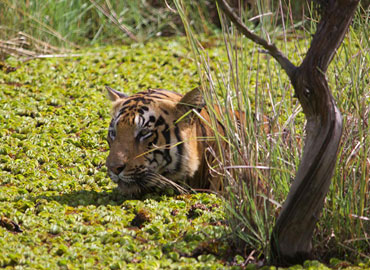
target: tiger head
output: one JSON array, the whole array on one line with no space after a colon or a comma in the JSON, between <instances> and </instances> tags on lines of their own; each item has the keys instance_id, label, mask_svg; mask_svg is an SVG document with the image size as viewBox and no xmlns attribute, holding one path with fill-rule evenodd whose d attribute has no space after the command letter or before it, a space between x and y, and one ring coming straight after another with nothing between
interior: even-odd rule
<instances>
[{"instance_id":1,"label":"tiger head","mask_svg":"<svg viewBox=\"0 0 370 270\"><path fill-rule=\"evenodd\" d=\"M109 156L107 158L106 164L110 178L116 183L123 194L129 196L134 196L158 189L170 188L180 192L183 188L180 183L186 183L188 179L194 177L200 166L202 154L198 144L196 118L193 109L200 112L205 103L199 90L195 89L183 96L166 90L152 89L129 96L107 87L109 96L113 103L112 118L110 124L107 138L110 148Z\"/></svg>"}]
</instances>

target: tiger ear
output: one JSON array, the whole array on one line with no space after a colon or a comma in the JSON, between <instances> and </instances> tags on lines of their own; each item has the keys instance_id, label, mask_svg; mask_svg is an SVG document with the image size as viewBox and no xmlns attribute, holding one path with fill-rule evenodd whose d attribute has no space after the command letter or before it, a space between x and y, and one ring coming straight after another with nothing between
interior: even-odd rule
<instances>
[{"instance_id":1,"label":"tiger ear","mask_svg":"<svg viewBox=\"0 0 370 270\"><path fill-rule=\"evenodd\" d=\"M178 116L181 116L193 109L195 109L199 111L205 106L205 102L202 94L200 88L196 88L186 93L178 103L176 106L176 108L180 115Z\"/></svg>"},{"instance_id":2,"label":"tiger ear","mask_svg":"<svg viewBox=\"0 0 370 270\"><path fill-rule=\"evenodd\" d=\"M108 86L106 86L106 87L108 94L109 98L111 101L115 101L119 99L126 98L129 96L116 90Z\"/></svg>"}]
</instances>

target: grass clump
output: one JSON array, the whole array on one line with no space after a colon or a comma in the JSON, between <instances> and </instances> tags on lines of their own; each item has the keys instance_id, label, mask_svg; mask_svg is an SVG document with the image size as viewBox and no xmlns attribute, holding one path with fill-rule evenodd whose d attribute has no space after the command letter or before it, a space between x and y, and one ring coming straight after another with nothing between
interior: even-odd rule
<instances>
[{"instance_id":1,"label":"grass clump","mask_svg":"<svg viewBox=\"0 0 370 270\"><path fill-rule=\"evenodd\" d=\"M242 246L244 255L252 262L268 259L271 232L280 209L287 195L299 163L304 139L304 115L286 75L273 60L254 44L242 36L221 17L224 43L223 49L227 59L214 58L204 47L201 40L195 33L190 24L192 18L181 1L176 1L177 7L184 23L197 65L208 107L212 107L217 104L231 111L241 110L245 112L243 126L240 130L232 114L213 114L214 119L225 124L227 134L226 139L216 135L217 140L227 140L231 149L220 158L219 171L232 186L227 204L228 218L238 246ZM370 204L369 144L369 96L370 82L368 78L369 70L369 11L360 7L352 27L329 69L327 74L330 85L344 118L345 127L336 170L314 238L314 256L324 261L329 261L331 257L354 261L369 261ZM246 19L245 23L262 36L267 36L275 41L293 63L300 63L309 46L310 34L314 32L316 22L309 19L299 24L294 24L289 14L284 16L278 12L271 14L274 10L260 10L262 14L270 13L272 19L262 17L261 23L255 26ZM276 24L276 18L284 22Z\"/></svg>"},{"instance_id":2,"label":"grass clump","mask_svg":"<svg viewBox=\"0 0 370 270\"><path fill-rule=\"evenodd\" d=\"M162 36L171 36L183 33L182 23L178 15L172 7L170 2L149 0L138 1L132 0L127 1L93 0L27 1L21 0L17 1L3 0L0 4L2 15L0 19L0 53L13 55L30 56L37 54L54 54L63 52L67 49L74 49L97 44L128 44L134 42L144 42L151 38ZM192 9L193 14L198 14L192 25L201 31L208 33L214 28L210 22L211 12L215 13L215 4L210 1L199 2L188 1L187 6Z\"/></svg>"}]
</instances>

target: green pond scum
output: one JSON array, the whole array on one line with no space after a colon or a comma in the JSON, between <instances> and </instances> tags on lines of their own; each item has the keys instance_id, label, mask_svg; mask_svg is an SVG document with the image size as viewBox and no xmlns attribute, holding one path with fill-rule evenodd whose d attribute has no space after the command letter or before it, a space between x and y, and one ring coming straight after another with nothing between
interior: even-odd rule
<instances>
[{"instance_id":1,"label":"green pond scum","mask_svg":"<svg viewBox=\"0 0 370 270\"><path fill-rule=\"evenodd\" d=\"M105 161L109 149L105 139L110 118L110 106L104 86L108 85L120 91L130 93L149 88L163 88L183 93L200 84L195 65L185 39L159 39L147 44L118 47L93 48L76 52L73 56L44 58L22 61L10 58L0 64L0 261L0 268L9 269L243 269L258 269L254 264L244 265L244 258L231 252L227 238L230 233L226 223L222 198L212 194L175 195L171 196L151 194L139 200L127 200L120 195L106 174ZM323 264L313 261L289 269L330 269ZM221 40L214 38L208 41L211 57L218 56L217 45ZM350 267L343 262L334 260L332 266L337 268ZM366 269L370 264L364 264L349 269ZM261 269L278 269L268 265Z\"/></svg>"}]
</instances>

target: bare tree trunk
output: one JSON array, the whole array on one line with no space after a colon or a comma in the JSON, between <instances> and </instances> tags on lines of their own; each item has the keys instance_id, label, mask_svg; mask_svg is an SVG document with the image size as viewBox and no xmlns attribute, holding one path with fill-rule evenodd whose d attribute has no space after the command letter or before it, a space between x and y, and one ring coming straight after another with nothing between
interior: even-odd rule
<instances>
[{"instance_id":1,"label":"bare tree trunk","mask_svg":"<svg viewBox=\"0 0 370 270\"><path fill-rule=\"evenodd\" d=\"M360 0L329 0L325 1L324 11L309 49L305 58L300 66L296 67L273 45L253 34L235 14L224 0L217 0L218 4L228 17L244 35L264 47L278 61L289 77L300 102L307 120L306 130L307 134L303 151L303 155L294 181L273 230L271 241L271 257L273 263L282 265L302 262L310 256L312 249L312 237L315 226L323 207L325 197L328 191L337 158L338 149L342 132L342 118L333 98L326 79L325 73L337 49L341 44Z\"/></svg>"}]
</instances>

